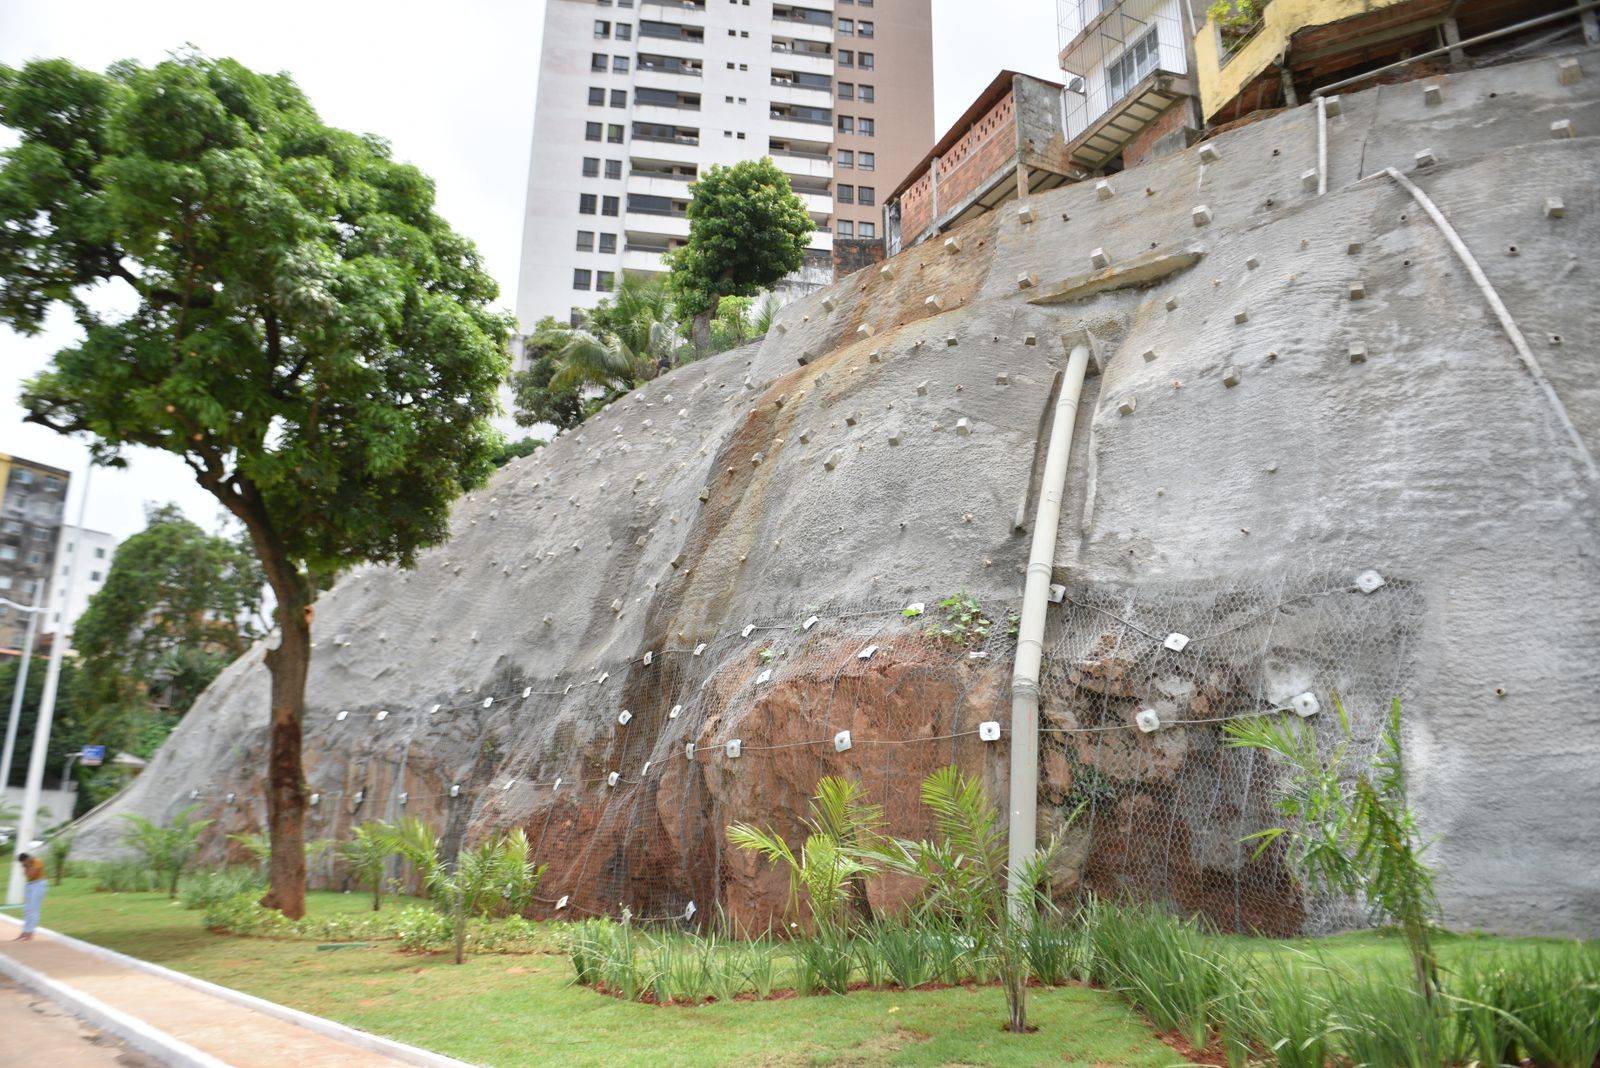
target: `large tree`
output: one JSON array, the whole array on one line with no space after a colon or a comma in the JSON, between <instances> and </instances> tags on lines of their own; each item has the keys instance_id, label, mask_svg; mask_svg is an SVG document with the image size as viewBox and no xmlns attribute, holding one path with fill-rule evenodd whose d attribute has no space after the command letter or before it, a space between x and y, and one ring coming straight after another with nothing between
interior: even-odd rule
<instances>
[{"instance_id":1,"label":"large tree","mask_svg":"<svg viewBox=\"0 0 1600 1068\"><path fill-rule=\"evenodd\" d=\"M693 186L688 215L690 230L687 243L669 255L671 281L678 313L692 318L692 335L696 348L704 353L709 345L712 320L724 296L749 296L774 288L783 277L801 268L813 225L805 207L780 169L768 158L710 167Z\"/></svg>"},{"instance_id":2,"label":"large tree","mask_svg":"<svg viewBox=\"0 0 1600 1068\"><path fill-rule=\"evenodd\" d=\"M433 185L417 168L394 161L385 142L326 126L287 75L260 75L235 62L185 53L148 69L126 61L99 75L57 59L0 71L0 119L20 140L0 158L0 319L25 332L37 331L54 303L68 307L84 333L23 390L28 419L65 433L88 436L96 462L113 463L128 444L172 451L244 527L275 596L278 642L265 656L271 679L267 802L272 851L266 904L296 918L304 912L302 719L315 589L329 574L362 561L410 565L419 549L446 537L449 501L487 476L498 437L487 423L508 365L509 318L489 308L497 293L474 248L435 213Z\"/></svg>"},{"instance_id":3,"label":"large tree","mask_svg":"<svg viewBox=\"0 0 1600 1068\"><path fill-rule=\"evenodd\" d=\"M247 539L206 533L171 504L147 509L147 526L120 544L104 582L74 626L71 643L78 656L76 724L95 743L148 756L147 748L163 737L203 689L265 629L260 625L264 576Z\"/></svg>"}]
</instances>

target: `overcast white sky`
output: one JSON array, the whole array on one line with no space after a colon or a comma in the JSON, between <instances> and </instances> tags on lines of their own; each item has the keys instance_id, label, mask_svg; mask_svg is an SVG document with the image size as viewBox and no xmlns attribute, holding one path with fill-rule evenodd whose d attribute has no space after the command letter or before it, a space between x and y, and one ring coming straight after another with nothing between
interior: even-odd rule
<instances>
[{"instance_id":1,"label":"overcast white sky","mask_svg":"<svg viewBox=\"0 0 1600 1068\"><path fill-rule=\"evenodd\" d=\"M522 212L544 11L544 0L460 0L425 3L408 0L275 0L271 3L209 0L0 0L0 63L14 66L32 58L61 56L94 69L126 57L150 64L187 42L214 56L231 56L256 69L289 72L330 124L387 137L398 157L417 165L437 182L439 211L482 249L508 308L514 300ZM936 126L942 133L999 69L1055 76L1055 0L933 0ZM95 472L86 525L124 537L142 528L144 502L176 500L193 519L210 529L220 511L176 457L140 449L127 454L128 470ZM0 326L0 450L83 473L87 450L43 428L23 424L16 402L21 380L45 366L51 353L73 336L65 319L41 337L23 338ZM15 141L0 127L0 148ZM68 515L78 515L75 494Z\"/></svg>"}]
</instances>

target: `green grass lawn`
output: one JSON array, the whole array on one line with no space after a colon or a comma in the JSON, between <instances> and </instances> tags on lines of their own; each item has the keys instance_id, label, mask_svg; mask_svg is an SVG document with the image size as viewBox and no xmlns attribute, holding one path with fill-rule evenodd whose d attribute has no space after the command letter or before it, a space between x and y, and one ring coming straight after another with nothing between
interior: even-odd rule
<instances>
[{"instance_id":1,"label":"green grass lawn","mask_svg":"<svg viewBox=\"0 0 1600 1068\"><path fill-rule=\"evenodd\" d=\"M617 1065L802 1064L1171 1066L1183 1061L1116 995L1077 986L1035 991L1028 1006L1037 1034L1016 1037L1003 1032L1004 1000L1000 988L883 992L682 1007L658 1007L610 998L573 984L567 958L551 953L476 957L458 968L445 955L405 955L389 944L326 951L310 943L216 935L202 929L200 915L154 894L94 893L88 879L73 879L49 892L44 921L51 928L230 987L475 1063L518 1066L538 1062ZM309 904L314 915L361 911L370 904L362 895L314 893Z\"/></svg>"}]
</instances>

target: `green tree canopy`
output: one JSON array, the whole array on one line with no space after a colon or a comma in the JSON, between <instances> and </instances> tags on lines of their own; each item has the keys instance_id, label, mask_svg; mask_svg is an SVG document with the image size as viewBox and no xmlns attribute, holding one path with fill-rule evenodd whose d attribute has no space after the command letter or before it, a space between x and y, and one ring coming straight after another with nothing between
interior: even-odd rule
<instances>
[{"instance_id":1,"label":"green tree canopy","mask_svg":"<svg viewBox=\"0 0 1600 1068\"><path fill-rule=\"evenodd\" d=\"M510 381L514 399L514 418L519 426L527 427L548 424L561 431L579 424L588 416L580 383L552 384L563 369L562 353L572 338L573 329L548 316L537 323L533 333L523 337L523 351L527 361L527 368L512 374Z\"/></svg>"},{"instance_id":2,"label":"green tree canopy","mask_svg":"<svg viewBox=\"0 0 1600 1068\"><path fill-rule=\"evenodd\" d=\"M272 678L268 805L273 854L267 904L297 918L304 910L302 713L315 579L362 561L410 565L420 548L444 540L450 500L489 474L498 437L487 422L508 365L509 318L489 307L498 294L474 247L435 213L433 184L417 168L393 160L386 142L327 126L287 75L260 75L235 62L185 53L149 68L125 61L100 74L54 59L0 71L0 120L20 141L0 157L0 320L24 332L37 331L56 302L71 309L84 333L24 388L29 420L88 439L96 461L114 464L127 444L172 451L244 526L276 597L279 642L266 656ZM93 294L105 288L127 298L131 311L106 312Z\"/></svg>"},{"instance_id":3,"label":"green tree canopy","mask_svg":"<svg viewBox=\"0 0 1600 1068\"><path fill-rule=\"evenodd\" d=\"M78 656L76 718L80 730L98 744L148 757L150 741L159 741L219 672L265 631L260 615L265 578L247 540L206 533L171 504L147 509L147 526L119 546L105 581L75 625L71 641Z\"/></svg>"},{"instance_id":4,"label":"green tree canopy","mask_svg":"<svg viewBox=\"0 0 1600 1068\"><path fill-rule=\"evenodd\" d=\"M703 352L709 341L711 320L724 296L751 296L774 287L784 276L799 269L814 225L783 172L769 158L732 165L710 167L693 186L687 214L691 226L687 243L670 254L670 276L679 314L692 317L695 346Z\"/></svg>"}]
</instances>

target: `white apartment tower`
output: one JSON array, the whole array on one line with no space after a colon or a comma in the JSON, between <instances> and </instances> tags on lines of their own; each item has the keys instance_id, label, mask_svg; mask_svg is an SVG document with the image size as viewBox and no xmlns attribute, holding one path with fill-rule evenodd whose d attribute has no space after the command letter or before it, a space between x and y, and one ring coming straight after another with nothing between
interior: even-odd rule
<instances>
[{"instance_id":1,"label":"white apartment tower","mask_svg":"<svg viewBox=\"0 0 1600 1068\"><path fill-rule=\"evenodd\" d=\"M868 261L882 241L881 199L918 160L933 136L930 0L547 0L517 302L524 329L548 314L567 319L605 299L624 275L662 272L661 254L687 239L690 184L709 166L768 156L787 174L818 228L796 286L807 290L832 280L836 265L847 271Z\"/></svg>"}]
</instances>

